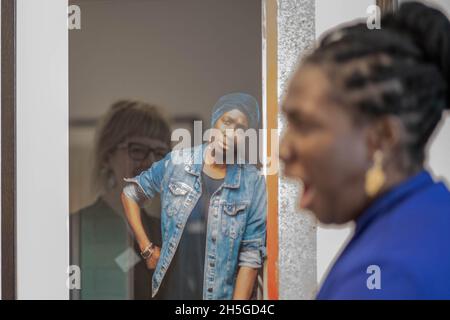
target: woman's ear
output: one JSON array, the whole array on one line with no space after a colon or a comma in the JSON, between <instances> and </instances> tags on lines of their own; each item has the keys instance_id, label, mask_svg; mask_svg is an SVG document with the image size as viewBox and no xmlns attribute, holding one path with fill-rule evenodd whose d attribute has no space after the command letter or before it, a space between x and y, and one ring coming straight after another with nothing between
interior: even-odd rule
<instances>
[{"instance_id":1,"label":"woman's ear","mask_svg":"<svg viewBox=\"0 0 450 320\"><path fill-rule=\"evenodd\" d=\"M399 145L403 140L405 132L403 124L399 117L391 115L380 118L379 127L381 139L382 147L392 150L393 149L397 149Z\"/></svg>"},{"instance_id":2,"label":"woman's ear","mask_svg":"<svg viewBox=\"0 0 450 320\"><path fill-rule=\"evenodd\" d=\"M113 157L113 152L109 152L105 157L103 162L102 164L104 169L110 170L112 168L113 164L112 165Z\"/></svg>"},{"instance_id":3,"label":"woman's ear","mask_svg":"<svg viewBox=\"0 0 450 320\"><path fill-rule=\"evenodd\" d=\"M403 124L399 117L392 115L386 115L375 120L367 127L367 140L369 152L369 155L373 155L378 150L382 151L386 159L390 159L394 155L400 152L400 147L405 138L405 129Z\"/></svg>"}]
</instances>

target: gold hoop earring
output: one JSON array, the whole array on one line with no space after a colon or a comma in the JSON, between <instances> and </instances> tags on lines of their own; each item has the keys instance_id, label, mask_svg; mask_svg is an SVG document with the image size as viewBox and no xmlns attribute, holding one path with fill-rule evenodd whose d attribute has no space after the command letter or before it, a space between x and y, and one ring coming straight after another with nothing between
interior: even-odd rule
<instances>
[{"instance_id":1,"label":"gold hoop earring","mask_svg":"<svg viewBox=\"0 0 450 320\"><path fill-rule=\"evenodd\" d=\"M365 178L365 191L368 196L372 198L376 196L379 193L385 182L386 178L383 168L383 155L382 151L378 150L374 153L373 166L367 170Z\"/></svg>"}]
</instances>

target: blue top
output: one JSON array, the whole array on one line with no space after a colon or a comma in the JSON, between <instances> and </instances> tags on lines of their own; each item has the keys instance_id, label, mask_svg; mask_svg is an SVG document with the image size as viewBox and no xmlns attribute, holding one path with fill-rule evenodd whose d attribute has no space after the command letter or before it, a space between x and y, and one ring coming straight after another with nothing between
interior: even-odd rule
<instances>
[{"instance_id":1,"label":"blue top","mask_svg":"<svg viewBox=\"0 0 450 320\"><path fill-rule=\"evenodd\" d=\"M450 192L443 183L435 183L428 172L424 171L396 187L378 199L356 220L355 234L330 271L316 299L450 299Z\"/></svg>"}]
</instances>

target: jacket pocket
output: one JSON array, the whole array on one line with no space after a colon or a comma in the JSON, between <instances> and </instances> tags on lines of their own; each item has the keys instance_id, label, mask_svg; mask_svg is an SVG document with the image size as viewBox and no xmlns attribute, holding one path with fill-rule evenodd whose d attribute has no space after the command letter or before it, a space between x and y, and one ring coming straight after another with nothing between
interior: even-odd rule
<instances>
[{"instance_id":1,"label":"jacket pocket","mask_svg":"<svg viewBox=\"0 0 450 320\"><path fill-rule=\"evenodd\" d=\"M193 189L185 183L176 181L170 181L168 186L168 190L165 201L165 205L164 210L168 216L172 216L176 214L182 206L187 194Z\"/></svg>"},{"instance_id":2,"label":"jacket pocket","mask_svg":"<svg viewBox=\"0 0 450 320\"><path fill-rule=\"evenodd\" d=\"M241 236L245 228L246 218L246 213L248 204L244 202L240 202L236 203L232 202L228 202L223 204L223 210L224 214L222 216L222 232L227 236L231 238L236 239Z\"/></svg>"}]
</instances>

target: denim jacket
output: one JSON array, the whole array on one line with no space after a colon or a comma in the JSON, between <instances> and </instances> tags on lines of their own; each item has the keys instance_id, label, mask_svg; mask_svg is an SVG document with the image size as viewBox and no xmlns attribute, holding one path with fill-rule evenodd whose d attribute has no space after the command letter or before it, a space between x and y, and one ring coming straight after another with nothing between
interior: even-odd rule
<instances>
[{"instance_id":1,"label":"denim jacket","mask_svg":"<svg viewBox=\"0 0 450 320\"><path fill-rule=\"evenodd\" d=\"M267 202L265 180L254 165L244 164L233 164L227 166L226 176L222 185L211 197L208 216L203 289L203 299L232 299L238 267L243 266L258 268L262 266L266 253L266 220ZM145 195L149 198L153 198L157 192L161 194L161 219L162 245L160 257L153 275L152 284L152 296L156 295L175 253L188 218L202 192L201 173L203 165L203 156L205 144L195 147L171 152L163 159L153 164L150 168L134 178L125 180L137 183Z\"/></svg>"}]
</instances>

